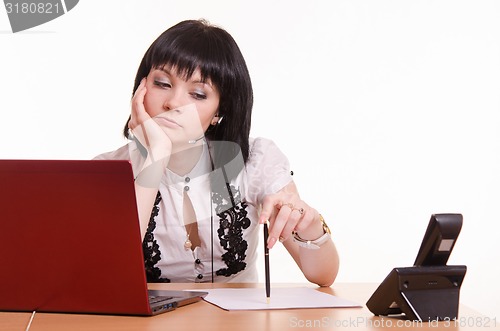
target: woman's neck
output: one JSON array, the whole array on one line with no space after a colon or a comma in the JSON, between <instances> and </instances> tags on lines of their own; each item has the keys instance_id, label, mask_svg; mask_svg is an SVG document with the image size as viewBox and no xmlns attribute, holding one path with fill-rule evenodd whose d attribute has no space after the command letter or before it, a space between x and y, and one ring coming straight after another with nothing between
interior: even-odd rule
<instances>
[{"instance_id":1,"label":"woman's neck","mask_svg":"<svg viewBox=\"0 0 500 331\"><path fill-rule=\"evenodd\" d=\"M168 168L173 172L180 176L183 176L191 172L198 162L203 152L204 144L202 141L197 144L182 148L178 149L174 149L172 153L168 164Z\"/></svg>"}]
</instances>

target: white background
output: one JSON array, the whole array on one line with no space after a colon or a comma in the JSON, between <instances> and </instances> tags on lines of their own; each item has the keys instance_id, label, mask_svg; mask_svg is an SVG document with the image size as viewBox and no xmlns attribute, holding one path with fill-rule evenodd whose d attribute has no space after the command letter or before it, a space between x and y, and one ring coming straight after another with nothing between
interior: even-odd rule
<instances>
[{"instance_id":1,"label":"white background","mask_svg":"<svg viewBox=\"0 0 500 331\"><path fill-rule=\"evenodd\" d=\"M469 268L461 292L461 302L491 317L499 316L499 290L500 114L500 1L406 1L174 1L82 0L74 9L58 19L24 32L12 34L5 9L0 8L0 158L87 159L122 145L121 129L129 113L129 103L136 69L147 47L162 31L181 20L204 18L227 29L240 45L252 75L255 97L252 135L272 138L289 157L303 199L320 211L329 222L341 257L340 282L381 282L393 267L412 266L431 213L451 212L464 214L464 226L448 264L465 264ZM303 282L304 278L282 247L272 250L272 282Z\"/></svg>"}]
</instances>

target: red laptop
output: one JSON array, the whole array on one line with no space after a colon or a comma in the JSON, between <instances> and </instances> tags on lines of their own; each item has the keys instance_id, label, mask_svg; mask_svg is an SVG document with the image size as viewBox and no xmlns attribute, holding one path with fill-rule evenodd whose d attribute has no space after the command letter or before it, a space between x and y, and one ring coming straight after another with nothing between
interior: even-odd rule
<instances>
[{"instance_id":1,"label":"red laptop","mask_svg":"<svg viewBox=\"0 0 500 331\"><path fill-rule=\"evenodd\" d=\"M152 315L171 310L183 305L198 301L207 293L192 291L160 291L148 292L144 268L144 262L135 197L134 182L130 162L124 161L15 160L0 160L0 311L24 311L148 315ZM160 301L151 305L150 301ZM167 296L158 300L158 296Z\"/></svg>"}]
</instances>

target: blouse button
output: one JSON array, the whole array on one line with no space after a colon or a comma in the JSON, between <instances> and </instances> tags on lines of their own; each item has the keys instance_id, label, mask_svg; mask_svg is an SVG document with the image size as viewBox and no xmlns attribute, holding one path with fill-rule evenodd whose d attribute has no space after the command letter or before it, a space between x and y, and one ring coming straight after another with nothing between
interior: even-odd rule
<instances>
[{"instance_id":1,"label":"blouse button","mask_svg":"<svg viewBox=\"0 0 500 331\"><path fill-rule=\"evenodd\" d=\"M195 262L196 264L200 264L201 262L201 260L200 259L196 259Z\"/></svg>"},{"instance_id":2,"label":"blouse button","mask_svg":"<svg viewBox=\"0 0 500 331\"><path fill-rule=\"evenodd\" d=\"M189 191L189 186L185 186L184 189L184 191Z\"/></svg>"},{"instance_id":3,"label":"blouse button","mask_svg":"<svg viewBox=\"0 0 500 331\"><path fill-rule=\"evenodd\" d=\"M189 183L190 181L190 177L186 177L185 180L186 183Z\"/></svg>"},{"instance_id":4,"label":"blouse button","mask_svg":"<svg viewBox=\"0 0 500 331\"><path fill-rule=\"evenodd\" d=\"M203 275L202 274L198 274L197 278L201 280L203 277Z\"/></svg>"}]
</instances>

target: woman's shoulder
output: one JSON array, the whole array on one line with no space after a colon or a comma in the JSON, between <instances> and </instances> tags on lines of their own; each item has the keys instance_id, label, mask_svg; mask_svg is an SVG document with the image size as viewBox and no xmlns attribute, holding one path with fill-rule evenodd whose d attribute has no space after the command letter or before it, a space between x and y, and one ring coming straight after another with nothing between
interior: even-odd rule
<instances>
[{"instance_id":1,"label":"woman's shoulder","mask_svg":"<svg viewBox=\"0 0 500 331\"><path fill-rule=\"evenodd\" d=\"M271 148L278 148L275 142L272 140L268 138L262 137L250 137L249 140L250 153L253 151L258 151L265 150Z\"/></svg>"},{"instance_id":2,"label":"woman's shoulder","mask_svg":"<svg viewBox=\"0 0 500 331\"><path fill-rule=\"evenodd\" d=\"M272 156L277 153L283 154L277 144L272 140L268 138L260 137L249 137L249 159L265 156L267 154L271 154L267 156Z\"/></svg>"},{"instance_id":3,"label":"woman's shoulder","mask_svg":"<svg viewBox=\"0 0 500 331\"><path fill-rule=\"evenodd\" d=\"M254 138L249 138L249 158L246 166L256 167L269 166L275 164L288 164L288 159L286 156L273 140L267 138L259 137Z\"/></svg>"},{"instance_id":4,"label":"woman's shoulder","mask_svg":"<svg viewBox=\"0 0 500 331\"><path fill-rule=\"evenodd\" d=\"M134 174L134 178L139 174L140 168L141 170L143 165L144 159L141 153L142 153L135 141L132 141L127 144L113 151L103 153L96 156L93 160L127 160L131 162Z\"/></svg>"},{"instance_id":5,"label":"woman's shoulder","mask_svg":"<svg viewBox=\"0 0 500 331\"><path fill-rule=\"evenodd\" d=\"M264 196L275 193L287 185L292 179L290 173L290 167L288 159L285 155L271 139L263 138L250 138L250 152L248 161L246 165L245 177L247 185L245 189L245 196L247 200L256 203L261 203Z\"/></svg>"},{"instance_id":6,"label":"woman's shoulder","mask_svg":"<svg viewBox=\"0 0 500 331\"><path fill-rule=\"evenodd\" d=\"M93 158L95 159L93 160L129 160L130 158L130 149L129 144L127 144L113 151L102 153Z\"/></svg>"}]
</instances>

